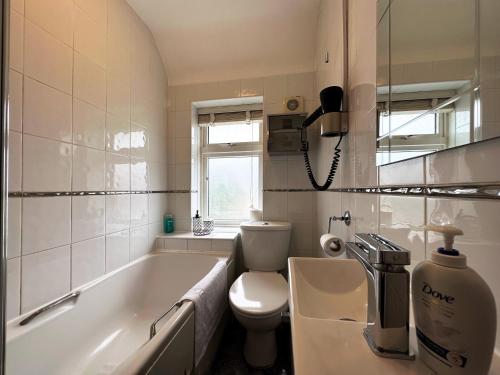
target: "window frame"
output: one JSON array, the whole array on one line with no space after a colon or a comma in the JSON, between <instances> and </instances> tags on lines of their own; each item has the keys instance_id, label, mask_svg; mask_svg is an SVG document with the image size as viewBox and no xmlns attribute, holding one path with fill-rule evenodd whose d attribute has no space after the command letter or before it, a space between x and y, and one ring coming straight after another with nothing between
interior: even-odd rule
<instances>
[{"instance_id":1,"label":"window frame","mask_svg":"<svg viewBox=\"0 0 500 375\"><path fill-rule=\"evenodd\" d=\"M255 142L245 142L210 144L208 144L210 126L206 127L200 127L200 167L200 171L201 205L200 205L202 217L208 218L209 209L208 198L209 200L208 181L208 162L209 158L217 157L222 158L252 156L257 157L259 165L258 188L258 201L262 206L263 202L263 143L263 120L254 120L259 122L259 140ZM242 218L240 219L214 219L215 225L218 226L234 227L238 226L249 218Z\"/></svg>"}]
</instances>

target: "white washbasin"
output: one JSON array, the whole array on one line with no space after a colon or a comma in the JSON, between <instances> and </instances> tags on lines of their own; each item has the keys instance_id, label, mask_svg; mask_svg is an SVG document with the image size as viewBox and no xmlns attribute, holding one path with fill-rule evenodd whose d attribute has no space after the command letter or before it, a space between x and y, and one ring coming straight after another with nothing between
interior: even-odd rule
<instances>
[{"instance_id":1,"label":"white washbasin","mask_svg":"<svg viewBox=\"0 0 500 375\"><path fill-rule=\"evenodd\" d=\"M296 258L289 258L290 282L293 295L291 299L295 305L298 314L310 318L366 322L367 300L367 283L364 269L356 260L346 259Z\"/></svg>"},{"instance_id":2,"label":"white washbasin","mask_svg":"<svg viewBox=\"0 0 500 375\"><path fill-rule=\"evenodd\" d=\"M335 375L339 374L352 375L402 375L436 375L419 360L411 361L385 358L375 355L368 346L363 336L363 330L366 325L367 298L368 288L364 269L356 260L325 258L289 258L289 299L291 323L294 370L296 375ZM411 346L415 348L416 340L412 329Z\"/></svg>"}]
</instances>

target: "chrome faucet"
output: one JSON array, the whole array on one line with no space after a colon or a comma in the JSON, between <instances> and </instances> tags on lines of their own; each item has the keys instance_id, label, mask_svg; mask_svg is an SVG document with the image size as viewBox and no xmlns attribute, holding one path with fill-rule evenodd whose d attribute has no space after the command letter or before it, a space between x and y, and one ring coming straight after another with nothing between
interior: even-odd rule
<instances>
[{"instance_id":1,"label":"chrome faucet","mask_svg":"<svg viewBox=\"0 0 500 375\"><path fill-rule=\"evenodd\" d=\"M355 234L355 242L348 242L346 245L348 253L360 262L366 271L368 283L368 302L367 325L363 333L368 344L375 354L385 357L403 359L414 359L414 355L410 352L409 341L409 301L410 295L409 291L410 275L404 266L410 264L410 252L398 246L377 234Z\"/></svg>"}]
</instances>

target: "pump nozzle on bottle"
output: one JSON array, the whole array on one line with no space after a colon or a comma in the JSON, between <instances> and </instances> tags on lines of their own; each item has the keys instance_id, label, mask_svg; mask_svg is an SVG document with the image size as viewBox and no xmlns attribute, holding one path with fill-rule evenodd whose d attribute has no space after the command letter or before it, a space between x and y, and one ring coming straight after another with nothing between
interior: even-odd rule
<instances>
[{"instance_id":1,"label":"pump nozzle on bottle","mask_svg":"<svg viewBox=\"0 0 500 375\"><path fill-rule=\"evenodd\" d=\"M426 230L440 233L443 235L444 245L444 250L448 252L453 252L454 237L458 235L462 235L464 234L462 230L458 228L451 225L434 225L430 224L425 226Z\"/></svg>"}]
</instances>

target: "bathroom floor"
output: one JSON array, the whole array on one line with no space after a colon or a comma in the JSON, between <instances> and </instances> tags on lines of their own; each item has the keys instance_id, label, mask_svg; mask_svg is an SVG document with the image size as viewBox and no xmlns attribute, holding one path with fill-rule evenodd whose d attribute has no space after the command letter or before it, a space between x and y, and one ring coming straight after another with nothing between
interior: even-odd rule
<instances>
[{"instance_id":1,"label":"bathroom floor","mask_svg":"<svg viewBox=\"0 0 500 375\"><path fill-rule=\"evenodd\" d=\"M243 353L243 349L245 337L245 329L233 318L225 330L212 370L213 375L292 375L291 364L291 336L289 324L282 324L276 331L278 346L278 357L273 367L268 369L260 370L256 370L249 367L244 358Z\"/></svg>"}]
</instances>

